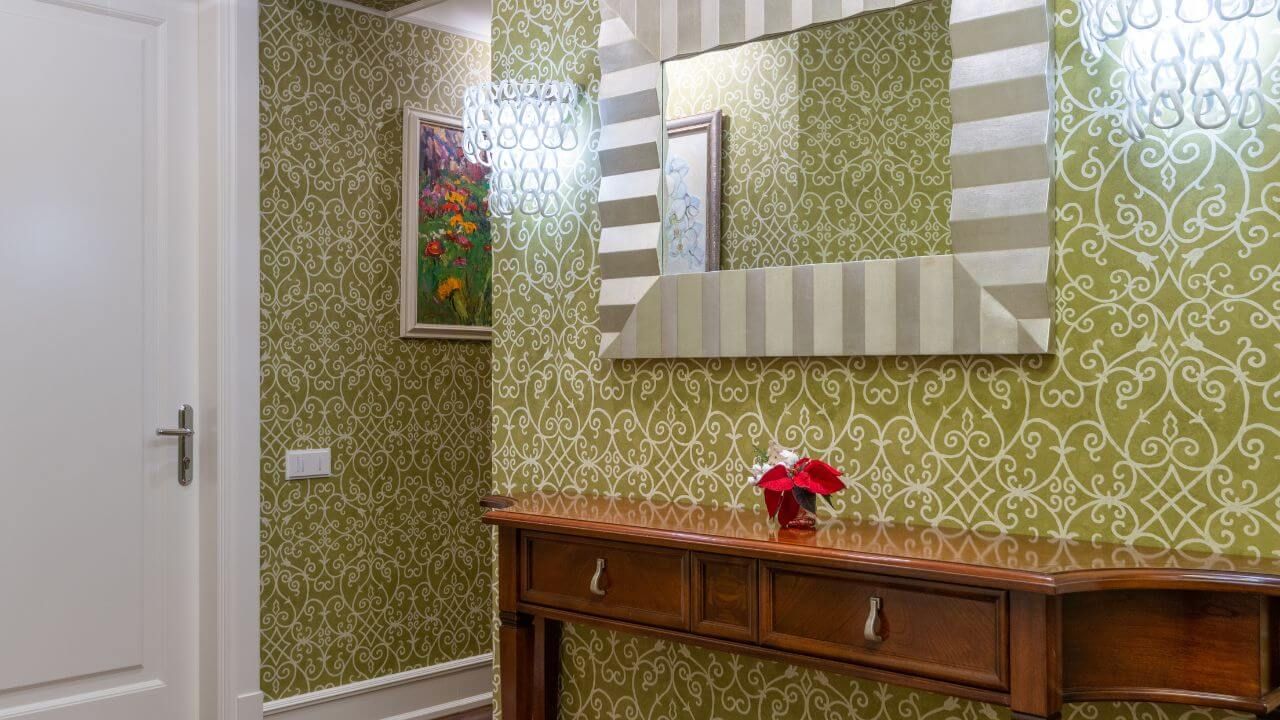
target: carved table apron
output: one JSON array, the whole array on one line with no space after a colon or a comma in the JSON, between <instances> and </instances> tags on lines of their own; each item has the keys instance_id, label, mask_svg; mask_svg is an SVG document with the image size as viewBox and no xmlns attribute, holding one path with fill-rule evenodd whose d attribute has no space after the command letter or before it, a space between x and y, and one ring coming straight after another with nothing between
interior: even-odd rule
<instances>
[{"instance_id":1,"label":"carved table apron","mask_svg":"<svg viewBox=\"0 0 1280 720\"><path fill-rule=\"evenodd\" d=\"M571 621L770 659L1010 707L1016 718L1054 718L1068 702L1115 700L1185 703L1269 715L1280 705L1279 631L1280 561L831 519L823 520L817 532L778 531L757 513L698 506L556 494L486 498L484 522L498 526L501 698L504 720L551 720L556 717L560 622Z\"/></svg>"}]
</instances>

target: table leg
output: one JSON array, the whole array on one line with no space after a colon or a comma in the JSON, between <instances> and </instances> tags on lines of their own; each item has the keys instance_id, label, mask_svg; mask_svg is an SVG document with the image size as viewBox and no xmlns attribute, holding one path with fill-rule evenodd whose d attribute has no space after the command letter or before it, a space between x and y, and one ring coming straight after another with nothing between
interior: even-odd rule
<instances>
[{"instance_id":1,"label":"table leg","mask_svg":"<svg viewBox=\"0 0 1280 720\"><path fill-rule=\"evenodd\" d=\"M499 636L501 705L503 720L555 720L558 716L559 674L559 649L562 625L557 621L525 614L502 612Z\"/></svg>"},{"instance_id":2,"label":"table leg","mask_svg":"<svg viewBox=\"0 0 1280 720\"><path fill-rule=\"evenodd\" d=\"M1014 592L1010 594L1011 707L1015 720L1053 720L1061 715L1062 693L1060 600L1055 597L1024 592Z\"/></svg>"},{"instance_id":3,"label":"table leg","mask_svg":"<svg viewBox=\"0 0 1280 720\"><path fill-rule=\"evenodd\" d=\"M533 664L534 720L557 720L558 716L561 622L537 616L534 621L534 641Z\"/></svg>"}]
</instances>

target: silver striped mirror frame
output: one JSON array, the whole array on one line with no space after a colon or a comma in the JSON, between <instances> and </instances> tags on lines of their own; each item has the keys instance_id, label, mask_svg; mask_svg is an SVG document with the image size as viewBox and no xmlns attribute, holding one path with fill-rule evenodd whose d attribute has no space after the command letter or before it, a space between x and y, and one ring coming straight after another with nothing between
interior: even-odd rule
<instances>
[{"instance_id":1,"label":"silver striped mirror frame","mask_svg":"<svg viewBox=\"0 0 1280 720\"><path fill-rule=\"evenodd\" d=\"M662 62L824 23L931 0L601 0L602 20L598 47L602 72L600 102L603 125L599 148L602 179L598 203L602 229L598 255L602 282L599 306L602 357L610 359L708 357L1009 354L1044 354L1053 352L1053 0L953 0L950 27L953 56L950 90L953 111L951 255L943 255L665 276L660 273L662 158L664 139Z\"/></svg>"}]
</instances>

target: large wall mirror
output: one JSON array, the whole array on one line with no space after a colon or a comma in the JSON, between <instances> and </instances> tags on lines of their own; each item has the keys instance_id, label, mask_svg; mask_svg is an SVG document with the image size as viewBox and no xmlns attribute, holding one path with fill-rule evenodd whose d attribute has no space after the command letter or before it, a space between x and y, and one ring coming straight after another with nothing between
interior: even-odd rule
<instances>
[{"instance_id":1,"label":"large wall mirror","mask_svg":"<svg viewBox=\"0 0 1280 720\"><path fill-rule=\"evenodd\" d=\"M601 166L601 355L610 358L1013 353L1046 353L1052 351L1052 172L1051 9L1045 0L602 0Z\"/></svg>"},{"instance_id":2,"label":"large wall mirror","mask_svg":"<svg viewBox=\"0 0 1280 720\"><path fill-rule=\"evenodd\" d=\"M745 269L950 254L951 144L949 1L933 0L892 10L860 15L664 63L667 195L662 256L662 275L692 271L688 258L705 255L709 261L700 271ZM709 112L721 114L720 186L707 188L706 161L699 157L702 137L672 129ZM715 189L722 194L717 208L707 195ZM712 229L719 218L719 238Z\"/></svg>"}]
</instances>

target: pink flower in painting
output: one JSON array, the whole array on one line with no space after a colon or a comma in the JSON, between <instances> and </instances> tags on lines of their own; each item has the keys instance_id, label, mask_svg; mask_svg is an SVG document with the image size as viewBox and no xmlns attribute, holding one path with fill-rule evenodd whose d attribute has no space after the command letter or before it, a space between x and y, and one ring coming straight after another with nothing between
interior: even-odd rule
<instances>
[{"instance_id":1,"label":"pink flower in painting","mask_svg":"<svg viewBox=\"0 0 1280 720\"><path fill-rule=\"evenodd\" d=\"M457 267L464 267L468 265L466 258L459 257L453 261L453 265Z\"/></svg>"},{"instance_id":2,"label":"pink flower in painting","mask_svg":"<svg viewBox=\"0 0 1280 720\"><path fill-rule=\"evenodd\" d=\"M486 177L487 170L484 166L469 162L465 164L462 174L465 178L474 183L478 183Z\"/></svg>"}]
</instances>

